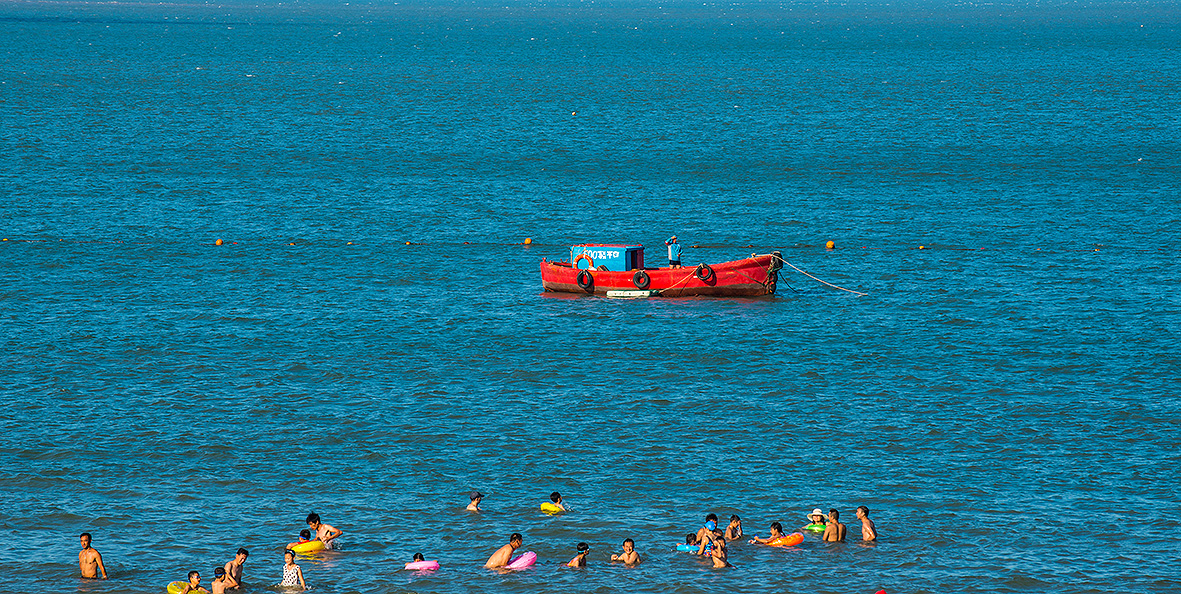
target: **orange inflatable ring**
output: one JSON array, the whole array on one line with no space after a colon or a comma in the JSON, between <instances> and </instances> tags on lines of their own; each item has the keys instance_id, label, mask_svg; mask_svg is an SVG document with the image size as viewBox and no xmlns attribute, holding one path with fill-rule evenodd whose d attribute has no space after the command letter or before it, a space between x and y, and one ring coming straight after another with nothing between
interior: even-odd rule
<instances>
[{"instance_id":1,"label":"orange inflatable ring","mask_svg":"<svg viewBox=\"0 0 1181 594\"><path fill-rule=\"evenodd\" d=\"M576 269L578 268L578 263L585 259L588 263L588 270L592 270L595 269L593 258L586 253L582 253L577 256L572 263L572 267Z\"/></svg>"},{"instance_id":2,"label":"orange inflatable ring","mask_svg":"<svg viewBox=\"0 0 1181 594\"><path fill-rule=\"evenodd\" d=\"M802 542L804 538L802 534L797 532L792 534L777 538L766 543L770 546L774 546L781 547L798 545Z\"/></svg>"}]
</instances>

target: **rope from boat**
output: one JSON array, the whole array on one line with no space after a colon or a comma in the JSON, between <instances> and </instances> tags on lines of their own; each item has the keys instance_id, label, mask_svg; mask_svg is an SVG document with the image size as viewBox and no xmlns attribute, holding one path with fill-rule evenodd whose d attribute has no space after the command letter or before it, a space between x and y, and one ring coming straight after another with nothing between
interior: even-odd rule
<instances>
[{"instance_id":1,"label":"rope from boat","mask_svg":"<svg viewBox=\"0 0 1181 594\"><path fill-rule=\"evenodd\" d=\"M855 294L859 296L866 296L866 293L850 290L822 280L806 272L778 256L778 258L781 262L810 278L830 287Z\"/></svg>"}]
</instances>

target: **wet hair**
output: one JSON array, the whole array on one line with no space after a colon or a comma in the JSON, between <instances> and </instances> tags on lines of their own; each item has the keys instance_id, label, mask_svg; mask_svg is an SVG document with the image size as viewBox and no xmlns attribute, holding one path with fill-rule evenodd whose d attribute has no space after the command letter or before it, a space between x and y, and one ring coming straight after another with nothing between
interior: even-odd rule
<instances>
[{"instance_id":1,"label":"wet hair","mask_svg":"<svg viewBox=\"0 0 1181 594\"><path fill-rule=\"evenodd\" d=\"M729 519L731 523L732 522L740 521L740 519L738 515L731 515Z\"/></svg>"},{"instance_id":2,"label":"wet hair","mask_svg":"<svg viewBox=\"0 0 1181 594\"><path fill-rule=\"evenodd\" d=\"M780 522L776 521L777 522L772 522L770 525L771 528L776 530L777 531L782 532L782 526Z\"/></svg>"},{"instance_id":3,"label":"wet hair","mask_svg":"<svg viewBox=\"0 0 1181 594\"><path fill-rule=\"evenodd\" d=\"M722 540L724 535L723 531L719 529L714 529L712 532L714 539L718 540Z\"/></svg>"},{"instance_id":4,"label":"wet hair","mask_svg":"<svg viewBox=\"0 0 1181 594\"><path fill-rule=\"evenodd\" d=\"M306 522L309 524L313 522L318 523L322 522L321 521L320 517L316 512L312 512L307 515Z\"/></svg>"},{"instance_id":5,"label":"wet hair","mask_svg":"<svg viewBox=\"0 0 1181 594\"><path fill-rule=\"evenodd\" d=\"M249 552L244 548L240 548L237 550L237 554L247 556L249 555Z\"/></svg>"},{"instance_id":6,"label":"wet hair","mask_svg":"<svg viewBox=\"0 0 1181 594\"><path fill-rule=\"evenodd\" d=\"M296 555L295 551L294 551L290 549L286 549L284 555L290 555L294 558Z\"/></svg>"},{"instance_id":7,"label":"wet hair","mask_svg":"<svg viewBox=\"0 0 1181 594\"><path fill-rule=\"evenodd\" d=\"M215 568L213 572L215 576L216 577L220 577L224 576L226 572L224 568L219 566Z\"/></svg>"},{"instance_id":8,"label":"wet hair","mask_svg":"<svg viewBox=\"0 0 1181 594\"><path fill-rule=\"evenodd\" d=\"M307 529L302 529L299 534L302 538L306 539L310 539L311 537L310 531Z\"/></svg>"},{"instance_id":9,"label":"wet hair","mask_svg":"<svg viewBox=\"0 0 1181 594\"><path fill-rule=\"evenodd\" d=\"M870 511L868 507L864 505L862 505L857 508L857 510L862 512L865 516L869 515Z\"/></svg>"},{"instance_id":10,"label":"wet hair","mask_svg":"<svg viewBox=\"0 0 1181 594\"><path fill-rule=\"evenodd\" d=\"M576 547L576 550L580 553L585 553L589 552L590 548L588 544L584 542L579 542Z\"/></svg>"},{"instance_id":11,"label":"wet hair","mask_svg":"<svg viewBox=\"0 0 1181 594\"><path fill-rule=\"evenodd\" d=\"M85 537L90 540L93 540L92 535L88 532L82 532L79 537Z\"/></svg>"},{"instance_id":12,"label":"wet hair","mask_svg":"<svg viewBox=\"0 0 1181 594\"><path fill-rule=\"evenodd\" d=\"M420 552L419 553L415 553L413 556L413 560L416 561L424 561L425 559L424 555Z\"/></svg>"},{"instance_id":13,"label":"wet hair","mask_svg":"<svg viewBox=\"0 0 1181 594\"><path fill-rule=\"evenodd\" d=\"M693 545L697 543L696 533L686 533L686 539L685 544Z\"/></svg>"},{"instance_id":14,"label":"wet hair","mask_svg":"<svg viewBox=\"0 0 1181 594\"><path fill-rule=\"evenodd\" d=\"M519 533L513 533L512 535L511 533L509 540L510 542L515 541L523 542L523 538L521 534Z\"/></svg>"},{"instance_id":15,"label":"wet hair","mask_svg":"<svg viewBox=\"0 0 1181 594\"><path fill-rule=\"evenodd\" d=\"M830 509L830 514L833 520L838 520L839 518L839 511L835 509Z\"/></svg>"},{"instance_id":16,"label":"wet hair","mask_svg":"<svg viewBox=\"0 0 1181 594\"><path fill-rule=\"evenodd\" d=\"M709 513L706 517L706 521L715 521L715 523L718 519L717 515L713 513Z\"/></svg>"},{"instance_id":17,"label":"wet hair","mask_svg":"<svg viewBox=\"0 0 1181 594\"><path fill-rule=\"evenodd\" d=\"M632 538L628 538L623 541L624 544L632 544L634 548L634 541Z\"/></svg>"},{"instance_id":18,"label":"wet hair","mask_svg":"<svg viewBox=\"0 0 1181 594\"><path fill-rule=\"evenodd\" d=\"M187 576L189 581L191 582L193 577L195 576L199 576L199 572L195 570L188 572Z\"/></svg>"},{"instance_id":19,"label":"wet hair","mask_svg":"<svg viewBox=\"0 0 1181 594\"><path fill-rule=\"evenodd\" d=\"M550 500L554 503L558 503L562 498L559 492L556 491L550 494Z\"/></svg>"}]
</instances>

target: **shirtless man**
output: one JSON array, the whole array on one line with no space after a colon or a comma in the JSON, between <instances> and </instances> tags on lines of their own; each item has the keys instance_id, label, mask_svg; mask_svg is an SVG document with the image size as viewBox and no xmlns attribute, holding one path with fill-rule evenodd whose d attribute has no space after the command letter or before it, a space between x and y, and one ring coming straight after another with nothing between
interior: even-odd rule
<instances>
[{"instance_id":1,"label":"shirtless man","mask_svg":"<svg viewBox=\"0 0 1181 594\"><path fill-rule=\"evenodd\" d=\"M96 579L108 579L101 555L98 551L90 546L92 538L91 534L87 532L80 535L80 543L82 548L79 554L78 558L81 575L83 578Z\"/></svg>"},{"instance_id":2,"label":"shirtless man","mask_svg":"<svg viewBox=\"0 0 1181 594\"><path fill-rule=\"evenodd\" d=\"M226 576L225 581L225 589L237 589L241 587L242 583L242 579L243 565L249 554L247 550L243 548L239 548L234 559L225 564L224 569Z\"/></svg>"},{"instance_id":3,"label":"shirtless man","mask_svg":"<svg viewBox=\"0 0 1181 594\"><path fill-rule=\"evenodd\" d=\"M571 561L567 563L567 567L578 568L586 567L587 563L587 559L586 558L590 549L588 544L584 542L579 542L576 547L576 556Z\"/></svg>"},{"instance_id":4,"label":"shirtless man","mask_svg":"<svg viewBox=\"0 0 1181 594\"><path fill-rule=\"evenodd\" d=\"M638 565L641 561L640 555L634 549L634 541L630 538L626 538L622 544L622 553L617 555L613 554L611 557L611 561L619 561L629 565Z\"/></svg>"},{"instance_id":5,"label":"shirtless man","mask_svg":"<svg viewBox=\"0 0 1181 594\"><path fill-rule=\"evenodd\" d=\"M307 515L306 522L310 529L316 533L316 539L324 543L325 547L330 549L335 547L334 541L342 535L342 531L333 526L322 523L320 517L317 513L313 512Z\"/></svg>"},{"instance_id":6,"label":"shirtless man","mask_svg":"<svg viewBox=\"0 0 1181 594\"><path fill-rule=\"evenodd\" d=\"M511 559L513 552L523 544L523 538L521 534L517 533L513 533L509 539L509 543L498 549L488 560L485 565L486 568L492 569L505 567Z\"/></svg>"},{"instance_id":7,"label":"shirtless man","mask_svg":"<svg viewBox=\"0 0 1181 594\"><path fill-rule=\"evenodd\" d=\"M467 511L479 512L482 511L479 506L484 496L477 491L471 491L469 495L470 499L470 503L466 508Z\"/></svg>"},{"instance_id":8,"label":"shirtless man","mask_svg":"<svg viewBox=\"0 0 1181 594\"><path fill-rule=\"evenodd\" d=\"M823 541L830 542L845 542L847 526L839 522L839 511L835 509L830 509L828 520L823 536Z\"/></svg>"},{"instance_id":9,"label":"shirtless man","mask_svg":"<svg viewBox=\"0 0 1181 594\"><path fill-rule=\"evenodd\" d=\"M856 516L862 521L862 533L863 541L868 542L877 540L876 527L874 523L869 517L869 508L863 504L856 509Z\"/></svg>"}]
</instances>

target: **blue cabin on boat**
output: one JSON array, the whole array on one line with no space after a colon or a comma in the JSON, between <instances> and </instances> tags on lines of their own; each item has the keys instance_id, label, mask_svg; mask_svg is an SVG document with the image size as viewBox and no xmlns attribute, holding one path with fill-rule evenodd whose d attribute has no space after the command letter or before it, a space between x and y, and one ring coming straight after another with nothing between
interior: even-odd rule
<instances>
[{"instance_id":1,"label":"blue cabin on boat","mask_svg":"<svg viewBox=\"0 0 1181 594\"><path fill-rule=\"evenodd\" d=\"M575 269L595 269L621 272L644 268L643 245L589 244L580 244L571 247L570 262Z\"/></svg>"}]
</instances>

